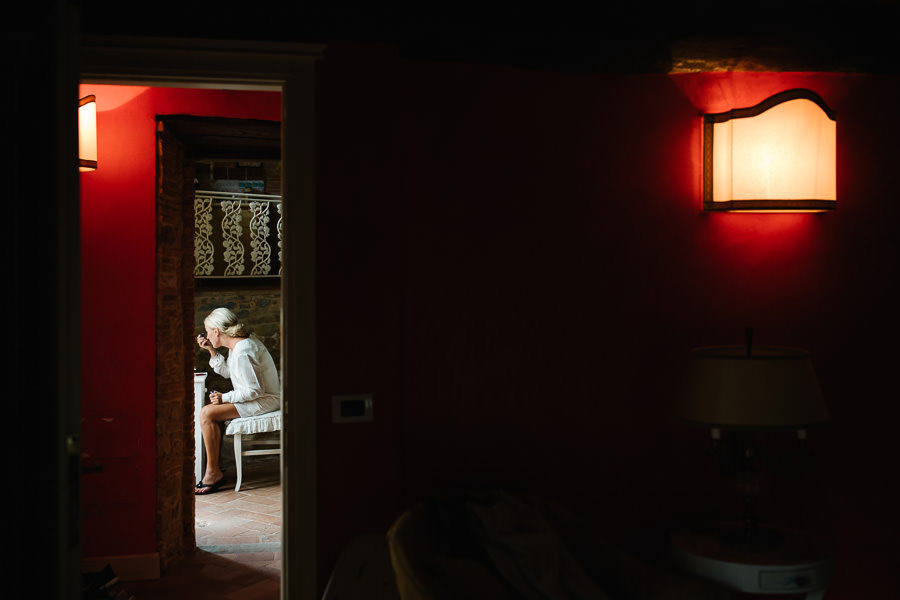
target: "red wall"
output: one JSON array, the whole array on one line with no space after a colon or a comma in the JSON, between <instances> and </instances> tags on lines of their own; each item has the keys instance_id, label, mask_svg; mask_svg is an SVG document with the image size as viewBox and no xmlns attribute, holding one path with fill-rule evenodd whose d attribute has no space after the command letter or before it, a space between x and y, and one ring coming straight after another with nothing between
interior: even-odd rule
<instances>
[{"instance_id":1,"label":"red wall","mask_svg":"<svg viewBox=\"0 0 900 600\"><path fill-rule=\"evenodd\" d=\"M741 342L745 326L755 327L757 343L795 345L810 349L833 417L829 426L812 433L810 466L802 480L782 480L760 507L774 520L797 523L823 535L835 546L836 576L829 598L896 596L897 585L886 559L899 523L885 488L895 472L890 428L899 415L890 391L897 323L894 314L900 179L896 178L899 89L898 77L808 74L733 74L653 75L564 74L499 67L401 61L389 49L333 45L320 68L317 129L318 253L319 534L321 586L348 539L363 531L384 531L398 511L437 489L456 484L503 484L544 491L598 517L647 526L682 517L732 514L736 504L708 464L704 433L676 422L673 397L688 352L693 346ZM100 141L100 171L84 176L85 414L131 419L124 440L135 440L138 473L105 490L127 498L103 513L109 537L85 539L86 554L152 551L153 114L202 111L167 95L208 97L202 113L277 119L277 99L256 107L224 101L237 93L150 90L117 110L100 114L101 130L126 128L125 112L146 124L111 147ZM838 210L824 215L700 214L700 112L753 104L774 92L801 85L822 95L838 114ZM375 423L332 426L329 416L333 393L375 392Z\"/></svg>"},{"instance_id":2,"label":"red wall","mask_svg":"<svg viewBox=\"0 0 900 600\"><path fill-rule=\"evenodd\" d=\"M488 66L400 61L384 50L331 46L319 82L319 406L340 391L376 391L375 425L334 427L320 411L320 542L323 577L348 539L361 531L384 531L400 509L447 485L504 485L542 491L598 517L646 527L685 517L739 515L739 504L709 465L705 433L677 422L672 405L688 351L698 345L742 343L744 327L755 327L756 342L809 348L833 416L830 426L812 432L810 465L801 479L783 476L762 500L763 518L813 529L835 546L836 576L829 598L855 598L897 591L886 557L898 522L885 490L893 466L890 428L899 410L884 390L890 390L897 296L889 285L896 272L899 180L896 176L899 92L898 77L789 73L655 75L564 74ZM750 105L792 86L817 91L838 114L838 209L829 215L700 214L700 113Z\"/></svg>"},{"instance_id":3,"label":"red wall","mask_svg":"<svg viewBox=\"0 0 900 600\"><path fill-rule=\"evenodd\" d=\"M95 556L149 553L156 551L155 520L156 490L155 453L155 231L156 115L176 114L281 120L281 93L90 85L81 85L81 95L96 94L98 107L98 170L81 176L82 294L82 406L83 452L103 464L104 472L83 477L84 556Z\"/></svg>"}]
</instances>

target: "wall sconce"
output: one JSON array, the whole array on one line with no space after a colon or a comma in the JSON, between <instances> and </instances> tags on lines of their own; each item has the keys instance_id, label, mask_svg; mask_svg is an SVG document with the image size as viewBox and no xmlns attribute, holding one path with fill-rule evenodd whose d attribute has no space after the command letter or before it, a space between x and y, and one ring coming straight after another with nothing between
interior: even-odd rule
<instances>
[{"instance_id":1,"label":"wall sconce","mask_svg":"<svg viewBox=\"0 0 900 600\"><path fill-rule=\"evenodd\" d=\"M817 93L804 89L792 89L775 95L752 107L704 115L703 144L703 196L702 207L704 211L790 212L818 212L835 209L836 203L836 129L835 114Z\"/></svg>"},{"instance_id":2,"label":"wall sconce","mask_svg":"<svg viewBox=\"0 0 900 600\"><path fill-rule=\"evenodd\" d=\"M97 138L96 115L96 99L94 95L89 95L79 100L78 118L79 130L79 172L92 171L97 169Z\"/></svg>"}]
</instances>

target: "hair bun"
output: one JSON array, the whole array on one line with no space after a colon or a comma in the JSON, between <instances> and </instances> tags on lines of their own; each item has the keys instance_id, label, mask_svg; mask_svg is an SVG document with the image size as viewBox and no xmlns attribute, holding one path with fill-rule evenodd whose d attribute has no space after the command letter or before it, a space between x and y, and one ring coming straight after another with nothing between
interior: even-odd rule
<instances>
[{"instance_id":1,"label":"hair bun","mask_svg":"<svg viewBox=\"0 0 900 600\"><path fill-rule=\"evenodd\" d=\"M225 329L225 333L232 337L248 337L251 332L251 330L248 326L241 322L237 322Z\"/></svg>"},{"instance_id":2,"label":"hair bun","mask_svg":"<svg viewBox=\"0 0 900 600\"><path fill-rule=\"evenodd\" d=\"M205 326L212 328L217 328L226 335L233 337L248 337L252 331L250 327L238 321L238 317L229 309L224 307L220 307L213 310L204 321Z\"/></svg>"}]
</instances>

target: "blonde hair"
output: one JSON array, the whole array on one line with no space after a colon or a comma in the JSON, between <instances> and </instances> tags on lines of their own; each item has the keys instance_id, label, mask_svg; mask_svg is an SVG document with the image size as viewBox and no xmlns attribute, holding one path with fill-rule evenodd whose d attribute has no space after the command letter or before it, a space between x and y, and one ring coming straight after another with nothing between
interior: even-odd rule
<instances>
[{"instance_id":1,"label":"blonde hair","mask_svg":"<svg viewBox=\"0 0 900 600\"><path fill-rule=\"evenodd\" d=\"M248 337L253 330L243 323L238 321L238 317L228 308L221 307L213 310L204 320L204 325L209 328L218 328L220 332L232 337Z\"/></svg>"}]
</instances>

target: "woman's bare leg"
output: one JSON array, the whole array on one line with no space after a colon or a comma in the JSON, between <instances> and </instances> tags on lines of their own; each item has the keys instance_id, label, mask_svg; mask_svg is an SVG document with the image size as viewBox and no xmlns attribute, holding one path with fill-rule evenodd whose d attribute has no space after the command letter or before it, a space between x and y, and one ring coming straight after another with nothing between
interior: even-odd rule
<instances>
[{"instance_id":1,"label":"woman's bare leg","mask_svg":"<svg viewBox=\"0 0 900 600\"><path fill-rule=\"evenodd\" d=\"M200 425L207 456L206 469L201 483L211 484L216 482L222 478L222 472L220 466L220 451L222 435L221 422L228 420L238 418L239 414L233 404L225 403L221 404L209 404L203 407L200 414Z\"/></svg>"}]
</instances>

